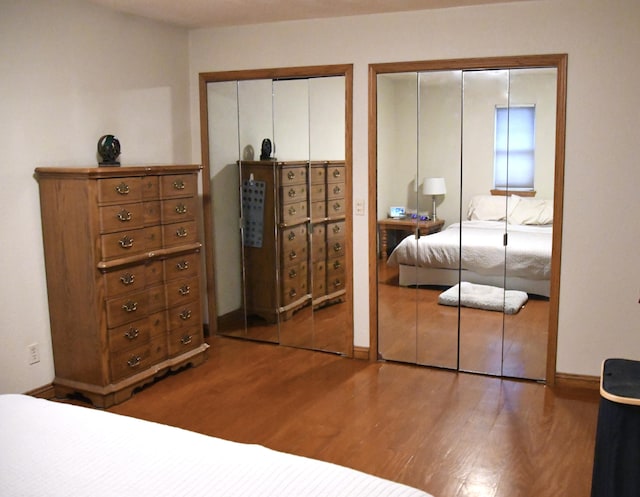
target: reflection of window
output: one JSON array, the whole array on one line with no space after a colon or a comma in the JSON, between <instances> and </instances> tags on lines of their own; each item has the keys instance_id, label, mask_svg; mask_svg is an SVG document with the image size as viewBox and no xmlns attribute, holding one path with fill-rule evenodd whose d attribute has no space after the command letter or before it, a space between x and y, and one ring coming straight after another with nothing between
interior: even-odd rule
<instances>
[{"instance_id":1,"label":"reflection of window","mask_svg":"<svg viewBox=\"0 0 640 497\"><path fill-rule=\"evenodd\" d=\"M507 189L530 190L534 189L534 181L535 163L534 159L535 145L535 106L520 106L516 107L496 107L495 126L494 185L495 189Z\"/></svg>"}]
</instances>

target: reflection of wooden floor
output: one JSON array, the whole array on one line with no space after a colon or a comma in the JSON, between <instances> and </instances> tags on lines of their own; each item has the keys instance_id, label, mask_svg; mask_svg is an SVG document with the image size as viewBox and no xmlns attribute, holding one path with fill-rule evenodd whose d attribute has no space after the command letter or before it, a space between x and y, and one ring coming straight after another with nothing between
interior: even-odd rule
<instances>
[{"instance_id":1,"label":"reflection of wooden floor","mask_svg":"<svg viewBox=\"0 0 640 497\"><path fill-rule=\"evenodd\" d=\"M388 267L385 262L379 262L378 339L380 356L385 359L456 369L458 348L458 319L460 327L460 348L459 369L520 378L545 379L547 336L549 304L548 300L531 296L524 308L514 315L506 315L498 312L467 308L461 308L459 313L457 308L439 305L436 300L444 288L414 288L398 286L397 269Z\"/></svg>"},{"instance_id":2,"label":"reflection of wooden floor","mask_svg":"<svg viewBox=\"0 0 640 497\"><path fill-rule=\"evenodd\" d=\"M289 346L347 354L351 354L351 348L352 336L348 332L349 328L348 317L348 305L344 302L338 302L312 310L310 305L299 310L289 319L273 324L255 316L247 316L246 320L241 310L226 315L218 318L218 334L223 335L276 343Z\"/></svg>"}]
</instances>

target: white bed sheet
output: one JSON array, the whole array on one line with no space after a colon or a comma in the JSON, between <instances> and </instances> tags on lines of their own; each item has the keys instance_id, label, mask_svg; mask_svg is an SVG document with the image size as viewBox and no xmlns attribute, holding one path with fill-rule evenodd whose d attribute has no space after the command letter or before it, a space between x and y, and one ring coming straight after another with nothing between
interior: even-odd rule
<instances>
[{"instance_id":1,"label":"white bed sheet","mask_svg":"<svg viewBox=\"0 0 640 497\"><path fill-rule=\"evenodd\" d=\"M503 244L504 222L496 221L465 221L462 225L462 238L460 238L460 223L454 223L441 232L422 237L417 240L411 235L402 240L390 255L387 263L392 266L405 265L458 270L460 253L462 269L472 271L481 275L503 275L505 268L505 248ZM511 277L518 277L537 280L550 280L552 237L552 227L548 225L540 226L508 225L508 247L506 254L507 274Z\"/></svg>"},{"instance_id":2,"label":"white bed sheet","mask_svg":"<svg viewBox=\"0 0 640 497\"><path fill-rule=\"evenodd\" d=\"M271 450L261 446L236 443L168 426L97 410L18 395L0 395L0 495L15 497L146 497L213 496L236 497L285 496L298 497L316 496L347 497L429 497L425 492L341 466Z\"/></svg>"}]
</instances>

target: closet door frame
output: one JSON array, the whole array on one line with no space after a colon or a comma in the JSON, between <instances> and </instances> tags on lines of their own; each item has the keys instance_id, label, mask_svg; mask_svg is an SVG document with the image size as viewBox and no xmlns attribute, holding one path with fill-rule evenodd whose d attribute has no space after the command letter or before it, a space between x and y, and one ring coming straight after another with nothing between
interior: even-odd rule
<instances>
[{"instance_id":1,"label":"closet door frame","mask_svg":"<svg viewBox=\"0 0 640 497\"><path fill-rule=\"evenodd\" d=\"M553 67L557 69L554 192L554 205L548 331L546 370L546 384L553 387L556 382L556 370L562 235L566 120L567 54L547 54L543 55L508 56L464 59L450 59L369 64L369 95L368 146L369 166L368 176L369 188L369 217L368 221L369 239L369 311L370 333L369 360L374 361L378 360L378 303L377 272L377 128L377 75L382 74L444 70L469 70Z\"/></svg>"}]
</instances>

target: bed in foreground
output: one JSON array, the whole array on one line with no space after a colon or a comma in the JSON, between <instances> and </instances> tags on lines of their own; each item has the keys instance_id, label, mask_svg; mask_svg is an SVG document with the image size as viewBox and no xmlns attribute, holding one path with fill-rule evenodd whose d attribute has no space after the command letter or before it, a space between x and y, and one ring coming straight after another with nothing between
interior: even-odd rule
<instances>
[{"instance_id":1,"label":"bed in foreground","mask_svg":"<svg viewBox=\"0 0 640 497\"><path fill-rule=\"evenodd\" d=\"M355 497L430 497L425 492L341 466L271 450L261 446L236 443L168 426L84 407L37 399L24 395L0 395L0 494L15 497L133 496L137 497L220 496L230 497L253 496L303 497L310 496Z\"/></svg>"}]
</instances>

